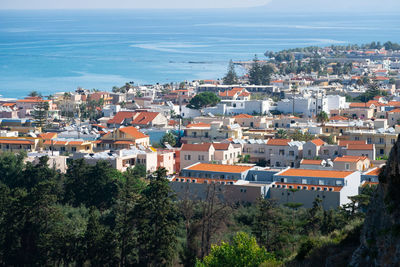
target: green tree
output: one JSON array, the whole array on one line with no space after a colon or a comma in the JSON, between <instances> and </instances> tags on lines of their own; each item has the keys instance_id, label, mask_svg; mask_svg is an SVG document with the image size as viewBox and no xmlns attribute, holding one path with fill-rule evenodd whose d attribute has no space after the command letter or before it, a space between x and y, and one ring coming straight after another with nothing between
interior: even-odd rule
<instances>
[{"instance_id":1,"label":"green tree","mask_svg":"<svg viewBox=\"0 0 400 267\"><path fill-rule=\"evenodd\" d=\"M309 209L308 210L308 216L305 228L308 233L316 234L319 230L321 226L323 217L322 218L323 213L323 209L321 205L322 201L321 199L317 197L313 202L313 207Z\"/></svg>"},{"instance_id":2,"label":"green tree","mask_svg":"<svg viewBox=\"0 0 400 267\"><path fill-rule=\"evenodd\" d=\"M30 97L38 97L41 95L36 91L32 91L27 95Z\"/></svg>"},{"instance_id":3,"label":"green tree","mask_svg":"<svg viewBox=\"0 0 400 267\"><path fill-rule=\"evenodd\" d=\"M288 137L287 131L283 129L278 129L276 133L275 134L275 138L280 139L287 139Z\"/></svg>"},{"instance_id":4,"label":"green tree","mask_svg":"<svg viewBox=\"0 0 400 267\"><path fill-rule=\"evenodd\" d=\"M217 97L215 93L211 92L203 92L199 94L198 94L190 100L189 104L187 106L188 108L195 109L202 109L202 108L215 106L216 104L220 102L220 98Z\"/></svg>"},{"instance_id":5,"label":"green tree","mask_svg":"<svg viewBox=\"0 0 400 267\"><path fill-rule=\"evenodd\" d=\"M229 62L228 70L226 74L223 79L223 83L228 85L237 84L238 81L236 72L235 71L234 65L231 59Z\"/></svg>"},{"instance_id":6,"label":"green tree","mask_svg":"<svg viewBox=\"0 0 400 267\"><path fill-rule=\"evenodd\" d=\"M166 178L166 170L160 167L155 173L155 177L151 179L150 183L143 191L135 211L137 223L137 233L139 254L139 264L142 266L164 266L169 265L174 257L177 241L176 237L178 221L177 212L177 208L174 202L174 196L169 186L169 182Z\"/></svg>"},{"instance_id":7,"label":"green tree","mask_svg":"<svg viewBox=\"0 0 400 267\"><path fill-rule=\"evenodd\" d=\"M275 262L273 254L267 252L264 247L259 247L254 237L251 237L247 234L243 232L238 232L233 238L230 244L223 241L220 246L212 245L211 252L208 256L204 257L203 261L198 261L196 264L197 267L258 267L262 263L271 261Z\"/></svg>"},{"instance_id":8,"label":"green tree","mask_svg":"<svg viewBox=\"0 0 400 267\"><path fill-rule=\"evenodd\" d=\"M323 124L329 121L329 119L328 114L324 111L320 111L322 112L318 113L316 117L318 123L319 122Z\"/></svg>"},{"instance_id":9,"label":"green tree","mask_svg":"<svg viewBox=\"0 0 400 267\"><path fill-rule=\"evenodd\" d=\"M259 85L263 84L262 83L262 69L259 63L257 56L255 56L251 67L249 71L249 80L250 84Z\"/></svg>"},{"instance_id":10,"label":"green tree","mask_svg":"<svg viewBox=\"0 0 400 267\"><path fill-rule=\"evenodd\" d=\"M172 146L175 146L176 144L176 137L170 132L169 132L165 134L164 135L160 141L161 144L165 146L165 143L167 143Z\"/></svg>"},{"instance_id":11,"label":"green tree","mask_svg":"<svg viewBox=\"0 0 400 267\"><path fill-rule=\"evenodd\" d=\"M46 125L48 114L49 107L49 103L46 101L41 100L35 105L34 110L32 115L35 120L35 124L39 127L42 127Z\"/></svg>"}]
</instances>

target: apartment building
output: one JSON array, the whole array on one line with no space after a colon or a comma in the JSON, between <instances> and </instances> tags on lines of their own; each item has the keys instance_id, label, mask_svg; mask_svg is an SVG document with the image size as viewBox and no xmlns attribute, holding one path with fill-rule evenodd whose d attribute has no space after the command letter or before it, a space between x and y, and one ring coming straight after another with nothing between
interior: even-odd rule
<instances>
[{"instance_id":1,"label":"apartment building","mask_svg":"<svg viewBox=\"0 0 400 267\"><path fill-rule=\"evenodd\" d=\"M350 202L348 197L357 195L360 182L360 173L351 171L314 170L306 169L289 169L282 170L282 171L274 175L274 182L270 188L270 198L277 200L279 204L296 203L302 203L304 208L311 208L315 199L320 197L322 206L325 210L334 209Z\"/></svg>"}]
</instances>

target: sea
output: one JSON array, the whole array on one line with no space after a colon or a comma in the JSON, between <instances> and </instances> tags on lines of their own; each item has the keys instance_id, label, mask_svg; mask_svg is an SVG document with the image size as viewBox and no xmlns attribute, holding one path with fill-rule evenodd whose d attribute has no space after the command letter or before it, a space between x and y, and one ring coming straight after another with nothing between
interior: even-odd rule
<instances>
[{"instance_id":1,"label":"sea","mask_svg":"<svg viewBox=\"0 0 400 267\"><path fill-rule=\"evenodd\" d=\"M375 41L383 42L387 41L400 42L400 20L397 13L363 13L359 12L333 13L304 12L300 13L270 12L266 9L168 10L7 10L0 11L0 96L5 97L21 98L34 90L46 96L60 91L72 91L79 87L89 89L110 90L114 86L121 86L127 82L133 82L138 85L187 81L198 79L219 79L226 73L229 60L252 60L256 54L259 59L265 59L264 55L265 51L276 51L284 49L309 46L322 46L348 44L359 44Z\"/></svg>"}]
</instances>

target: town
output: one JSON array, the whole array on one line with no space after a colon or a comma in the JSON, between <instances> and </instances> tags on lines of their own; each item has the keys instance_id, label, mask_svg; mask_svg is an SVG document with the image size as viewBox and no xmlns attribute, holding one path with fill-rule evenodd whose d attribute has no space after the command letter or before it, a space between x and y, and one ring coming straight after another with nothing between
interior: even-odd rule
<instances>
[{"instance_id":1,"label":"town","mask_svg":"<svg viewBox=\"0 0 400 267\"><path fill-rule=\"evenodd\" d=\"M161 167L166 169L171 188L182 198L188 193L192 199L204 199L210 185L217 186L220 199L237 203L255 203L260 197L274 199L280 204L299 203L306 208L312 208L315 198L320 198L323 208L327 210L349 204L362 188L378 185L378 176L400 131L400 46L387 41L384 45L377 43L360 46L336 46L321 48L308 48L266 53L267 60L255 59L246 63L230 62L226 76L218 80L199 80L168 84L140 85L130 82L109 92L79 88L70 92L56 92L46 97L35 91L23 99L0 98L0 152L26 153L25 160L36 164L44 156L48 157L48 165L65 174L70 160L83 159L89 166L105 160L114 168L123 172L140 164L149 175ZM241 65L249 72L239 77L234 70L236 65Z\"/></svg>"}]
</instances>

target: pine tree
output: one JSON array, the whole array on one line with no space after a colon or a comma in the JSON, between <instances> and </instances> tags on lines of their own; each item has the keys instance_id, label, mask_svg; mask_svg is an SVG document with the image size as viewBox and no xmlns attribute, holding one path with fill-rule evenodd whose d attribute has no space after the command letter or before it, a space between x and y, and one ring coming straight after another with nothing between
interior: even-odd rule
<instances>
[{"instance_id":1,"label":"pine tree","mask_svg":"<svg viewBox=\"0 0 400 267\"><path fill-rule=\"evenodd\" d=\"M174 257L177 242L176 235L178 222L177 211L174 201L174 196L166 178L166 169L160 168L155 172L155 176L143 192L136 209L136 215L138 236L139 258L139 266L162 266L169 265Z\"/></svg>"},{"instance_id":2,"label":"pine tree","mask_svg":"<svg viewBox=\"0 0 400 267\"><path fill-rule=\"evenodd\" d=\"M228 85L237 84L238 81L236 72L235 71L234 65L231 59L228 66L228 70L227 73L223 79L223 83Z\"/></svg>"},{"instance_id":3,"label":"pine tree","mask_svg":"<svg viewBox=\"0 0 400 267\"><path fill-rule=\"evenodd\" d=\"M32 115L35 120L35 122L38 127L42 127L46 125L49 107L49 106L48 102L44 101L39 101L37 105L35 107Z\"/></svg>"},{"instance_id":4,"label":"pine tree","mask_svg":"<svg viewBox=\"0 0 400 267\"><path fill-rule=\"evenodd\" d=\"M258 63L258 59L256 55L253 60L252 66L250 70L249 71L249 80L250 84L259 85L261 85L262 84L261 73L262 70L260 64Z\"/></svg>"}]
</instances>

